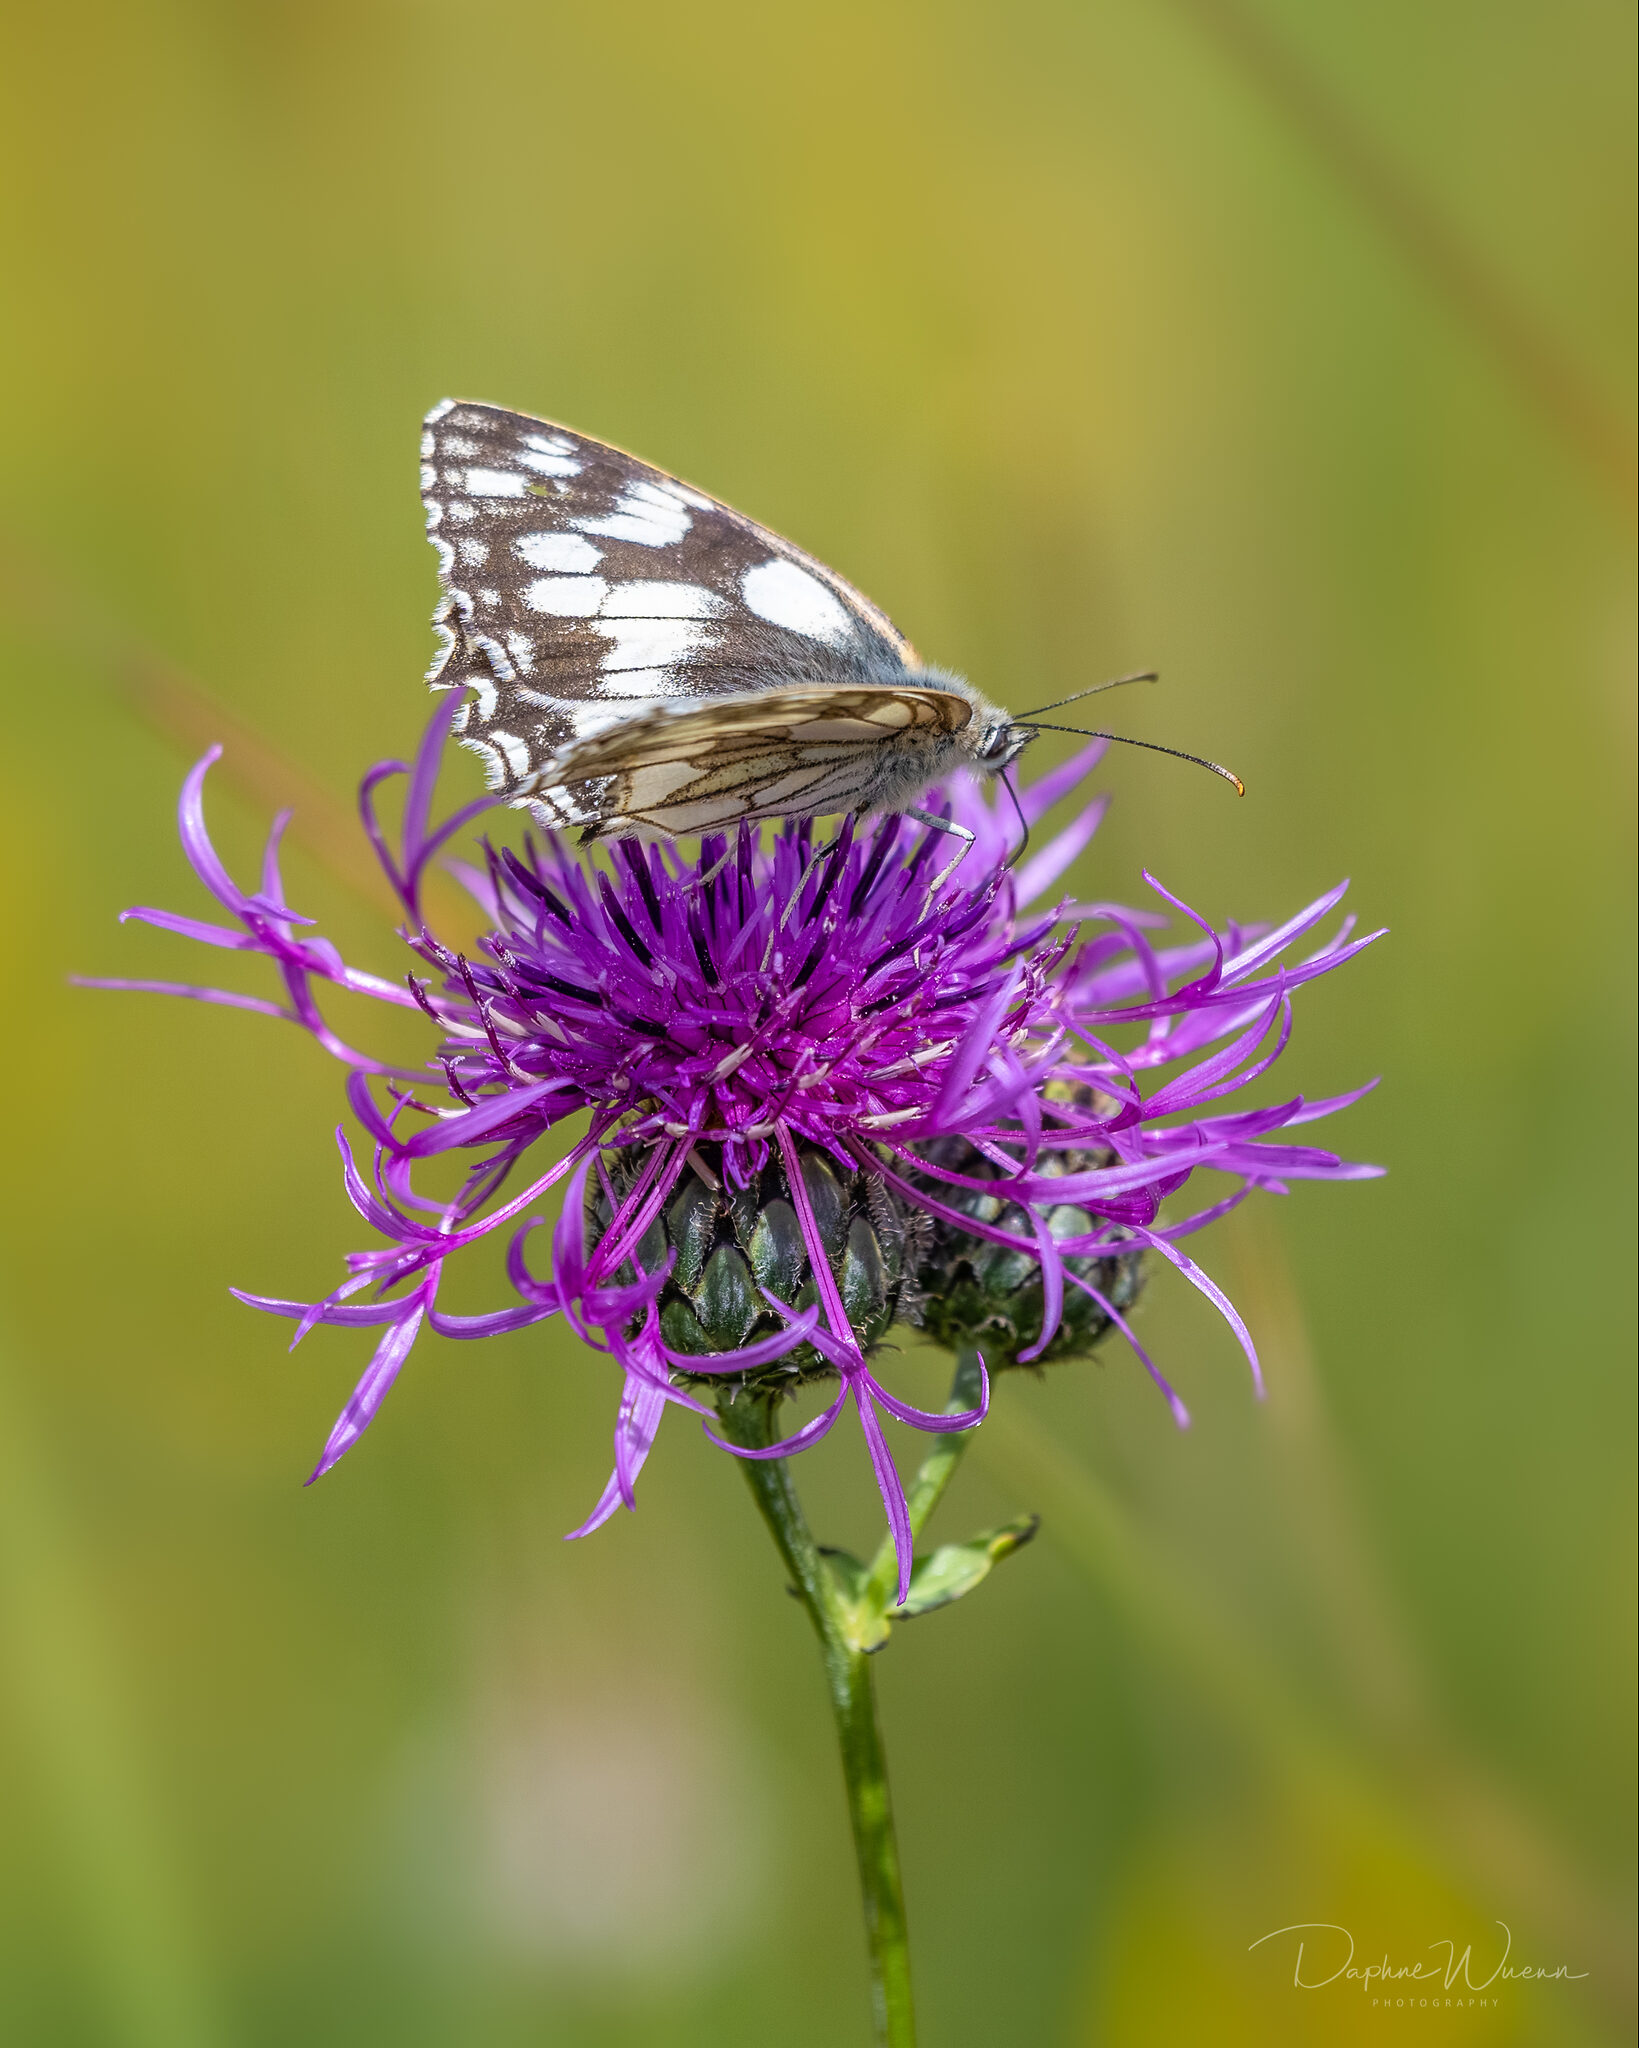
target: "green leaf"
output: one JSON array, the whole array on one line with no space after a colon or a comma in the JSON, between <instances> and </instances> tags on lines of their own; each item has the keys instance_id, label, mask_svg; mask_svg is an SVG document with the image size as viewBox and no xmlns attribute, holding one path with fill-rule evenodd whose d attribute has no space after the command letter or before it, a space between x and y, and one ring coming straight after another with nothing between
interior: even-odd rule
<instances>
[{"instance_id":1,"label":"green leaf","mask_svg":"<svg viewBox=\"0 0 1639 2048\"><path fill-rule=\"evenodd\" d=\"M891 1618L906 1619L928 1613L964 1596L983 1581L996 1564L1031 1540L1039 1527L1039 1516L1029 1514L961 1543L944 1545L914 1564L907 1600L888 1611Z\"/></svg>"},{"instance_id":2,"label":"green leaf","mask_svg":"<svg viewBox=\"0 0 1639 2048\"><path fill-rule=\"evenodd\" d=\"M825 1567L840 1595L845 1614L845 1634L851 1648L872 1653L886 1643L890 1632L887 1619L870 1593L870 1567L846 1551L820 1545L819 1550Z\"/></svg>"},{"instance_id":3,"label":"green leaf","mask_svg":"<svg viewBox=\"0 0 1639 2048\"><path fill-rule=\"evenodd\" d=\"M868 1575L868 1568L857 1558L847 1551L827 1546L818 1546L820 1555L843 1597L852 1604L862 1598Z\"/></svg>"}]
</instances>

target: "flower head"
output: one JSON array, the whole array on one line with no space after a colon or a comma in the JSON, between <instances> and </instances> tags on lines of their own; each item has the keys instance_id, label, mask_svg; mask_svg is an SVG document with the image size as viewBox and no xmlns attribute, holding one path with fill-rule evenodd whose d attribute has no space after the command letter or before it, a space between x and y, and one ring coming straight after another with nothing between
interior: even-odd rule
<instances>
[{"instance_id":1,"label":"flower head","mask_svg":"<svg viewBox=\"0 0 1639 2048\"><path fill-rule=\"evenodd\" d=\"M787 1455L822 1437L847 1405L858 1413L907 1574L909 1523L880 1412L933 1431L971 1427L985 1411L932 1415L901 1402L876 1379L871 1355L894 1322L923 1320L943 1342L985 1344L1001 1364L1064 1356L1118 1327L1165 1389L1126 1321L1146 1251L1175 1268L1217 1304L1258 1369L1245 1326L1182 1242L1253 1189L1376 1172L1276 1136L1358 1098L1230 1108L1286 1048L1293 990L1369 944L1343 928L1299 961L1287 959L1339 902L1339 887L1272 932L1217 931L1151 880L1193 934L1163 949L1157 912L1061 901L1032 912L1094 835L1105 804L1096 799L1016 872L1008 866L1006 826L966 781L941 796L949 834L897 817L847 821L821 844L810 821L704 839L693 861L675 847L616 842L600 865L539 834L447 863L482 908L490 931L472 954L441 941L422 913L426 870L494 800L433 823L433 795L450 719L442 704L413 763L380 764L361 787L363 822L404 910L413 963L402 986L353 969L284 900L277 821L254 892L233 881L213 850L202 812L207 755L183 786L180 836L195 873L236 922L230 927L140 908L125 915L274 963L286 1003L179 984L119 982L257 1010L299 1023L348 1068L347 1095L374 1151L366 1170L338 1130L348 1196L385 1244L349 1258L349 1279L318 1303L240 1296L297 1324L296 1342L319 1323L380 1329L375 1355L330 1436L313 1477L327 1471L367 1428L425 1323L451 1337L476 1338L559 1315L623 1371L613 1475L579 1536L626 1504L668 1403L710 1414L699 1393L717 1383L837 1377L837 1395L817 1418L761 1456ZM317 1002L326 984L424 1012L439 1041L424 1070L396 1069L339 1040ZM514 1303L477 1318L446 1315L436 1304L445 1261L506 1225ZM1100 742L1043 779L1022 800L1032 821L1072 791L1104 752ZM1203 1168L1228 1177L1229 1191L1192 1214L1163 1222L1160 1207ZM456 1195L435 1201L415 1186L416 1169L452 1151L472 1162ZM527 1256L541 1196L565 1184L547 1276ZM397 774L409 777L396 848L376 815L377 790ZM540 1164L541 1140L584 1117L562 1157Z\"/></svg>"}]
</instances>

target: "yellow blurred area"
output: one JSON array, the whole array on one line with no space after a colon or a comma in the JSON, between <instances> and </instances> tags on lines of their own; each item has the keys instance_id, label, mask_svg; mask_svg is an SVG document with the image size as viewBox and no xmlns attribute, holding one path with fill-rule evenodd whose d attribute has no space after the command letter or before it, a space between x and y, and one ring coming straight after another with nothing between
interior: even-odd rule
<instances>
[{"instance_id":1,"label":"yellow blurred area","mask_svg":"<svg viewBox=\"0 0 1639 2048\"><path fill-rule=\"evenodd\" d=\"M1473 1902L1382 1840L1363 1822L1336 1838L1320 1839L1277 1818L1250 1843L1242 1831L1194 1827L1186 1840L1157 1840L1134 1871L1104 1945L1107 1968L1089 1994L1086 2041L1116 2040L1140 2048L1209 2040L1226 2048L1255 2048L1274 2040L1299 2048L1355 2048L1407 2029L1467 2048L1499 2048L1533 2036L1524 2004L1490 1979L1505 1942L1496 1926L1446 1943L1472 1920ZM1327 1901L1319 1925L1284 1918L1293 1894Z\"/></svg>"},{"instance_id":2,"label":"yellow blurred area","mask_svg":"<svg viewBox=\"0 0 1639 2048\"><path fill-rule=\"evenodd\" d=\"M1215 0L594 9L395 0L91 0L12 15L0 88L8 426L0 485L7 743L0 766L8 1088L0 1390L0 2041L141 2048L848 2048L869 2038L847 1831L813 1649L733 1468L681 1417L667 1421L633 1516L565 1548L605 1479L617 1389L609 1365L560 1332L420 1347L367 1439L317 1488L300 1485L366 1355L361 1336L321 1332L296 1352L225 1290L315 1296L363 1239L335 1166L341 1070L272 1020L70 988L71 973L197 978L238 964L114 918L130 902L203 912L173 837L176 786L208 737L229 742L211 813L242 875L282 788L302 791L289 885L349 959L396 976L398 942L353 878L347 810L360 773L418 732L435 580L415 495L417 423L447 391L545 413L642 452L788 533L879 599L927 655L1017 708L1153 664L1160 688L1100 700L1119 729L1231 762L1249 795L1136 751L1101 770L1115 807L1074 880L1087 897L1141 900L1145 867L1217 920L1284 917L1345 874L1380 947L1301 997L1285 1085L1317 1096L1386 1076L1334 1135L1389 1179L1265 1199L1198 1243L1266 1349L1267 1403L1206 1305L1155 1275L1140 1330L1196 1415L1184 1436L1127 1355L1010 1381L940 1517L941 1537L1041 1509L1045 1536L962 1607L899 1630L879 1668L928 2048L1442 2042L1589 2048L1630 2038L1633 2017L1632 956L1633 17L1603 0L1363 7ZM1300 1990L1280 1927L1345 1927L1364 1958L1494 1957L1500 1921L1548 1980L1499 1984L1494 2007L1374 2007L1358 1983ZM864 1547L879 1513L858 1437L841 1429L802 1469L821 1535ZM895 1386L937 1402L944 1362L907 1352ZM464 1311L505 1298L494 1257L461 1282Z\"/></svg>"}]
</instances>

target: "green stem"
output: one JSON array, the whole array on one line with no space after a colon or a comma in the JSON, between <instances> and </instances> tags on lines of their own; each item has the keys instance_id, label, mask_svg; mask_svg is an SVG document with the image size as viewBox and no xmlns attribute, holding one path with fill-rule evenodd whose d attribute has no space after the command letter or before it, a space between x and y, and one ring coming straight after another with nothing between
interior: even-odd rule
<instances>
[{"instance_id":1,"label":"green stem","mask_svg":"<svg viewBox=\"0 0 1639 2048\"><path fill-rule=\"evenodd\" d=\"M760 1511L818 1636L837 1730L856 1851L872 1977L875 2036L880 2048L914 2048L915 2032L902 1882L869 1657L852 1642L849 1608L815 1544L783 1458L739 1460ZM717 1403L725 1435L744 1448L765 1448L776 1440L774 1417L777 1397L740 1392L738 1400L726 1388Z\"/></svg>"}]
</instances>

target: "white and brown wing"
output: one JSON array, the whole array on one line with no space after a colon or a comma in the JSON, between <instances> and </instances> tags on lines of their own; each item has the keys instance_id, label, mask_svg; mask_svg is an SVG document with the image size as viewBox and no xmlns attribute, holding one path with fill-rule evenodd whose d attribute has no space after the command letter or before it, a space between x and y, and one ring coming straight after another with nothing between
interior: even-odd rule
<instances>
[{"instance_id":1,"label":"white and brown wing","mask_svg":"<svg viewBox=\"0 0 1639 2048\"><path fill-rule=\"evenodd\" d=\"M606 836L644 830L677 835L713 831L739 822L894 806L948 770L956 736L965 732L975 714L972 701L957 692L931 687L853 687L833 684L779 689L688 706L659 705L643 710L568 750L555 766L558 782L540 787L532 801L543 817L555 824L591 823Z\"/></svg>"},{"instance_id":2,"label":"white and brown wing","mask_svg":"<svg viewBox=\"0 0 1639 2048\"><path fill-rule=\"evenodd\" d=\"M434 620L444 644L429 681L471 692L456 729L486 758L492 785L517 800L574 783L590 808L572 821L595 824L608 814L588 786L597 779L567 765L580 746L654 707L683 708L783 689L914 686L919 657L886 616L836 573L733 509L625 452L567 428L485 404L448 400L429 414L423 440L422 494L445 593Z\"/></svg>"}]
</instances>

